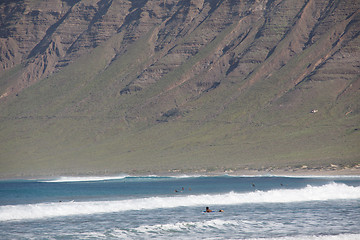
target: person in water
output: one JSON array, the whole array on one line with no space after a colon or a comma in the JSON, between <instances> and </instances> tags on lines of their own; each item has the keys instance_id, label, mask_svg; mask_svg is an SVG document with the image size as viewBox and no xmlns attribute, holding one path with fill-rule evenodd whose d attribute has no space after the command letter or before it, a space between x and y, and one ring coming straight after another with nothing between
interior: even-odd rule
<instances>
[{"instance_id":1,"label":"person in water","mask_svg":"<svg viewBox=\"0 0 360 240\"><path fill-rule=\"evenodd\" d=\"M210 209L209 208L209 207L206 207L206 210L203 212L214 212ZM221 209L217 212L223 212L225 211Z\"/></svg>"}]
</instances>

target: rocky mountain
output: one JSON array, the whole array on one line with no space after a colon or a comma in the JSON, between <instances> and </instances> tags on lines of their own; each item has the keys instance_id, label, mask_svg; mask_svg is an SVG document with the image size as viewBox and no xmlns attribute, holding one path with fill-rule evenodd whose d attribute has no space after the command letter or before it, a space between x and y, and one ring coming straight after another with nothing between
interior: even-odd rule
<instances>
[{"instance_id":1,"label":"rocky mountain","mask_svg":"<svg viewBox=\"0 0 360 240\"><path fill-rule=\"evenodd\" d=\"M172 0L7 0L0 3L0 139L2 145L0 152L1 176L41 174L62 174L95 172L194 171L289 168L298 167L315 169L330 166L349 168L359 164L360 154L359 136L360 40L360 2L356 0Z\"/></svg>"}]
</instances>

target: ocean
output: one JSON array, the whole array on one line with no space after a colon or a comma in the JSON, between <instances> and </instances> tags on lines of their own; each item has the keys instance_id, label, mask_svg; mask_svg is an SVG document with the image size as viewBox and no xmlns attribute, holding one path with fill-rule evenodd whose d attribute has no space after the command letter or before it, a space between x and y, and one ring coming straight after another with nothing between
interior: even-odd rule
<instances>
[{"instance_id":1,"label":"ocean","mask_svg":"<svg viewBox=\"0 0 360 240\"><path fill-rule=\"evenodd\" d=\"M0 239L7 239L216 239L242 239L317 240L360 239L360 176L311 177L261 176L175 176L171 177L151 176L78 177L63 177L54 179L4 180L0 181ZM203 212L207 206L212 212Z\"/></svg>"}]
</instances>

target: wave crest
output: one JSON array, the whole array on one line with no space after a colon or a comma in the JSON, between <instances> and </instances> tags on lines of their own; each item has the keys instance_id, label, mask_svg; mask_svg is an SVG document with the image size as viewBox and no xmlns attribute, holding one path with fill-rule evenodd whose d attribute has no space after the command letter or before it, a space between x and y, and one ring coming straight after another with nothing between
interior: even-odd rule
<instances>
[{"instance_id":1,"label":"wave crest","mask_svg":"<svg viewBox=\"0 0 360 240\"><path fill-rule=\"evenodd\" d=\"M80 177L70 177L72 176L66 177L61 177L56 179L44 180L38 181L41 182L57 183L62 182L84 182L97 181L116 180L123 179L129 176L125 175L122 175L120 176L98 176Z\"/></svg>"},{"instance_id":2,"label":"wave crest","mask_svg":"<svg viewBox=\"0 0 360 240\"><path fill-rule=\"evenodd\" d=\"M285 203L311 201L322 201L344 199L360 199L360 187L355 187L337 183L332 183L322 186L310 186L300 189L284 189L243 193L230 192L225 194L211 194L164 197L154 197L112 201L69 202L44 203L20 205L12 205L0 206L0 221L35 219L76 215L82 215L104 213L117 212L133 210L146 210L164 208L189 207L194 206L217 205L232 205L250 203Z\"/></svg>"}]
</instances>

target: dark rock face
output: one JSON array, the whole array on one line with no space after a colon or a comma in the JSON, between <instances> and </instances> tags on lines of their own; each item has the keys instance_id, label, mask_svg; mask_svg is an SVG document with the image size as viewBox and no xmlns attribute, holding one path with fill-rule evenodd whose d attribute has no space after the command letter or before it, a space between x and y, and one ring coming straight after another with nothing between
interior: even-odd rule
<instances>
[{"instance_id":1,"label":"dark rock face","mask_svg":"<svg viewBox=\"0 0 360 240\"><path fill-rule=\"evenodd\" d=\"M245 78L257 68L256 74L251 81L256 81L280 69L292 58L315 44L319 44L317 56L309 56L308 67L292 84L296 84L311 75L313 80L328 80L341 74L343 78L350 79L359 74L358 64L359 54L358 48L359 34L359 5L358 1L242 1L197 0L177 1L166 0L150 1L113 1L109 0L93 1L6 1L0 5L1 24L0 29L0 47L1 71L10 69L19 64L26 64L26 70L11 81L9 88L1 93L3 97L16 93L42 78L46 77L77 59L81 55L92 50L116 34L123 33L124 37L115 53L119 55L133 42L145 36L150 30L154 29L150 42L154 56L139 76L130 83L121 93L131 93L155 83L164 76L178 68L220 36L223 31L231 25L231 30L214 49L194 65L180 82L185 82L193 76L199 76L199 82L192 84L192 88L198 91L207 91L207 86L201 82L207 82L211 85L219 79L227 77Z\"/></svg>"},{"instance_id":2,"label":"dark rock face","mask_svg":"<svg viewBox=\"0 0 360 240\"><path fill-rule=\"evenodd\" d=\"M17 92L42 78L50 75L59 68L67 65L82 54L97 46L100 43L108 39L111 35L116 33L122 24L131 4L123 4L113 12L110 8L112 1L8 1L0 5L1 17L1 33L0 37L1 51L1 67L3 71L21 63L26 65L26 70L16 79L7 93Z\"/></svg>"}]
</instances>

